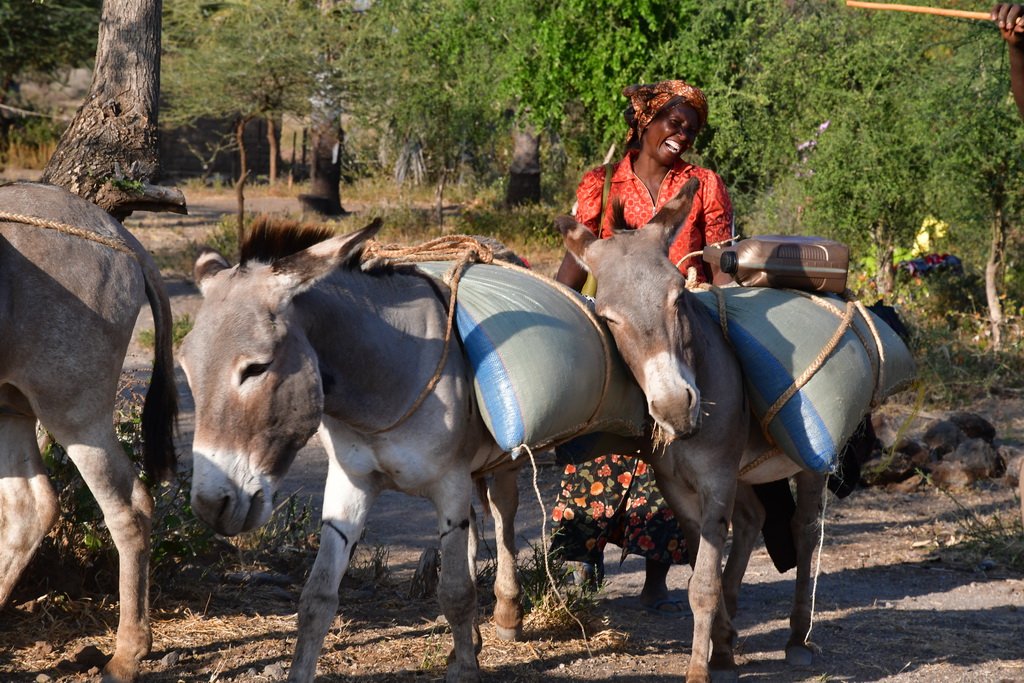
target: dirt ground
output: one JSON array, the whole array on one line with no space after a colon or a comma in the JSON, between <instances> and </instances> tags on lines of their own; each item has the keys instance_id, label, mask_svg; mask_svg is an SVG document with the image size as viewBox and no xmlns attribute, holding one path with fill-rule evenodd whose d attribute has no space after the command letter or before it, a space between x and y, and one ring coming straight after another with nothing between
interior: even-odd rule
<instances>
[{"instance_id":1,"label":"dirt ground","mask_svg":"<svg viewBox=\"0 0 1024 683\"><path fill-rule=\"evenodd\" d=\"M794 572L778 574L762 547L754 552L739 601L737 656L743 681L1024 682L1024 574L971 550L964 523L964 514L1015 521L1020 511L1013 491L1000 479L945 493L927 485L905 494L879 488L861 489L841 500L828 496L816 576L813 640L820 649L812 665L793 669L783 661ZM311 551L295 548L283 560L249 568L264 571L246 582L236 574L187 566L153 589L153 653L142 668L147 682L284 680L295 640L295 615L304 574L313 561ZM435 542L435 517L428 502L387 491L374 505L355 565L340 590L341 605L319 661L319 682L443 680L450 638L433 599L409 599L408 586L421 551ZM582 613L588 636L548 615L528 617L524 642L499 642L489 621L491 602L486 577L494 530L483 520L484 547L481 551L480 619L484 642L480 660L485 681L639 681L650 683L682 679L690 649L691 617L656 616L640 610L636 598L643 580L643 561L632 556L620 563L616 547L606 551L607 581L592 608ZM91 644L108 654L112 651L117 598L96 594L69 601L54 595L0 610L0 681L98 681L96 673L75 673L66 663L78 648ZM517 521L521 566L530 567L542 545L542 525L558 489L559 471L543 456L520 473L521 507ZM169 221L129 220L127 224L154 251L199 238L214 217L232 210L230 200L190 196L191 217ZM318 506L326 466L322 449L314 440L301 453L286 482L287 491ZM993 422L1001 440L1024 441L1024 401L989 399L967 408ZM193 311L199 298L186 278L167 273L175 315ZM185 409L180 444L188 467L191 398L182 378L180 388ZM675 597L684 597L690 569L678 566L668 576ZM267 199L250 210L294 211L295 199ZM147 353L135 346L125 366L145 365ZM928 418L917 418L910 434L924 432ZM374 576L374 568L387 565L387 577ZM542 501L534 492L534 471ZM139 329L149 324L142 314Z\"/></svg>"}]
</instances>

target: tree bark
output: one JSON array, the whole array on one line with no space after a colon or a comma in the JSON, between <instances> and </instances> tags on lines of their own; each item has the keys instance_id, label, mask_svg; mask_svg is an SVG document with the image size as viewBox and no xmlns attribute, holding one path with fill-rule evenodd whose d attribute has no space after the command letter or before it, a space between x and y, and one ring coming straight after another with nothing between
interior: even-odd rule
<instances>
[{"instance_id":1,"label":"tree bark","mask_svg":"<svg viewBox=\"0 0 1024 683\"><path fill-rule=\"evenodd\" d=\"M269 151L269 164L268 181L270 185L276 184L278 173L278 161L280 152L277 134L277 125L275 120L272 116L267 118L267 135Z\"/></svg>"},{"instance_id":2,"label":"tree bark","mask_svg":"<svg viewBox=\"0 0 1024 683\"><path fill-rule=\"evenodd\" d=\"M247 150L244 137L245 127L252 117L242 117L237 120L235 133L237 146L239 151L239 179L243 179L248 175L249 171L247 164Z\"/></svg>"},{"instance_id":3,"label":"tree bark","mask_svg":"<svg viewBox=\"0 0 1024 683\"><path fill-rule=\"evenodd\" d=\"M992 341L992 350L1001 350L1001 327L1003 323L1003 316L1001 306L999 287L1002 272L1007 232L1007 225L1002 210L997 210L992 226L989 257L985 269L985 287Z\"/></svg>"},{"instance_id":4,"label":"tree bark","mask_svg":"<svg viewBox=\"0 0 1024 683\"><path fill-rule=\"evenodd\" d=\"M892 293L894 287L893 254L894 250L891 239L884 239L884 232L882 224L876 224L873 229L876 247L876 284L879 296L885 297Z\"/></svg>"},{"instance_id":5,"label":"tree bark","mask_svg":"<svg viewBox=\"0 0 1024 683\"><path fill-rule=\"evenodd\" d=\"M509 180L505 202L510 206L539 202L541 194L540 140L534 127L527 123L519 123L513 131L513 158L509 173Z\"/></svg>"},{"instance_id":6,"label":"tree bark","mask_svg":"<svg viewBox=\"0 0 1024 683\"><path fill-rule=\"evenodd\" d=\"M308 195L300 195L300 203L305 210L311 211L327 216L338 216L347 213L340 202L340 182L341 178L340 157L340 149L342 138L342 130L337 116L332 116L324 109L313 119L312 149L311 190Z\"/></svg>"},{"instance_id":7,"label":"tree bark","mask_svg":"<svg viewBox=\"0 0 1024 683\"><path fill-rule=\"evenodd\" d=\"M92 84L84 102L59 140L55 151L43 171L42 180L62 187L100 206L120 220L137 211L165 211L187 213L184 195L179 190L151 185L161 176L157 142L158 124L161 12L163 0L104 0Z\"/></svg>"}]
</instances>

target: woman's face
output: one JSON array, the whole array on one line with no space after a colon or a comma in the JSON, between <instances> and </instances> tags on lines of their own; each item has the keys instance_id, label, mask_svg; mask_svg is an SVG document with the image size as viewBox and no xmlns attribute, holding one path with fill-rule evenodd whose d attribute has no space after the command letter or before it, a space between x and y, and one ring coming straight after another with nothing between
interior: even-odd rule
<instances>
[{"instance_id":1,"label":"woman's face","mask_svg":"<svg viewBox=\"0 0 1024 683\"><path fill-rule=\"evenodd\" d=\"M681 154L692 147L700 126L700 118L695 108L687 104L680 104L674 107L664 110L656 116L645 130L641 138L641 149L643 153L653 158L664 166L671 166Z\"/></svg>"}]
</instances>

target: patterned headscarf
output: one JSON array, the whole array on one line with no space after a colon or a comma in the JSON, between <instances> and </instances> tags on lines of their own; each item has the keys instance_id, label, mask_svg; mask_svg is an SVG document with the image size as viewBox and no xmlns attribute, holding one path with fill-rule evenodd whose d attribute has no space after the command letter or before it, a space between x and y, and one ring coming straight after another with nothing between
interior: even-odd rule
<instances>
[{"instance_id":1,"label":"patterned headscarf","mask_svg":"<svg viewBox=\"0 0 1024 683\"><path fill-rule=\"evenodd\" d=\"M622 94L630 99L630 104L625 113L625 117L630 126L626 142L628 146L635 134L638 139L650 123L670 101L681 98L681 104L688 104L696 110L700 120L698 128L703 128L708 116L708 106L706 97L701 90L681 80L668 80L653 84L632 85L623 89Z\"/></svg>"}]
</instances>

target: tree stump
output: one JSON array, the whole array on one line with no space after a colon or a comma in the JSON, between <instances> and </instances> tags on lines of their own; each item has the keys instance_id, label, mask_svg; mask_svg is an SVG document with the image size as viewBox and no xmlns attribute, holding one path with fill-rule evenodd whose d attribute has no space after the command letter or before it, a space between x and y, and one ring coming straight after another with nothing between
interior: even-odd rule
<instances>
[{"instance_id":1,"label":"tree stump","mask_svg":"<svg viewBox=\"0 0 1024 683\"><path fill-rule=\"evenodd\" d=\"M433 597L436 593L439 578L440 562L440 549L435 546L430 546L423 551L417 565L411 584L409 594L410 599L419 599Z\"/></svg>"}]
</instances>

